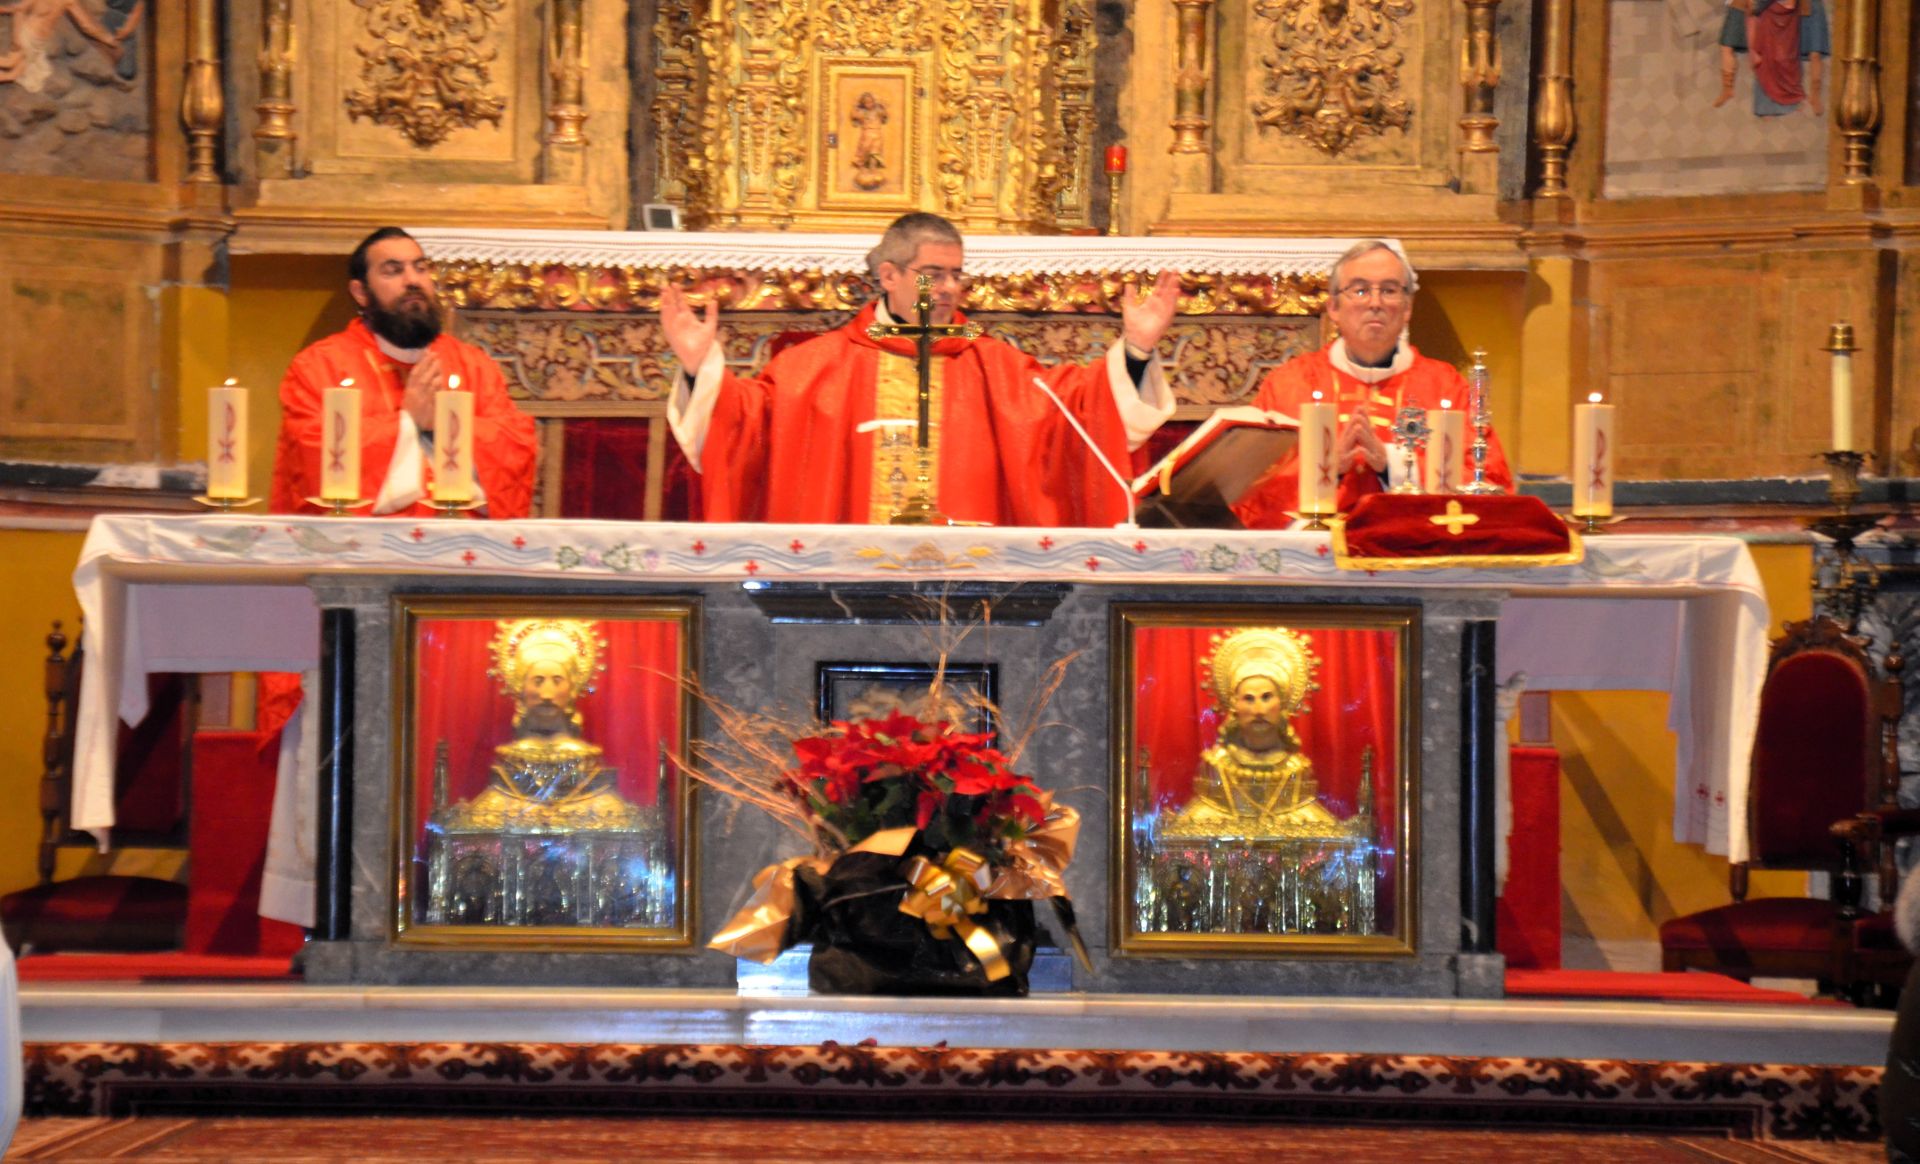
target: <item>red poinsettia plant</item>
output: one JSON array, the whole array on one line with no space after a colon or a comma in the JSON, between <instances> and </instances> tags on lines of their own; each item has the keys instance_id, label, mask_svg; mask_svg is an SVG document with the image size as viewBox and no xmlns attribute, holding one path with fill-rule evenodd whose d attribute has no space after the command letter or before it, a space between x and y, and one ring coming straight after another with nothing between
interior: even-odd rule
<instances>
[{"instance_id":1,"label":"red poinsettia plant","mask_svg":"<svg viewBox=\"0 0 1920 1164\"><path fill-rule=\"evenodd\" d=\"M793 740L798 766L782 773L783 786L803 807L830 847L846 850L879 831L904 827L917 828L927 846L937 851L965 846L993 859L1030 836L1048 820L1048 800L1030 777L1013 771L1011 760L994 745L992 735L961 732L945 721L928 723L901 710L884 718L833 722L827 732Z\"/></svg>"}]
</instances>

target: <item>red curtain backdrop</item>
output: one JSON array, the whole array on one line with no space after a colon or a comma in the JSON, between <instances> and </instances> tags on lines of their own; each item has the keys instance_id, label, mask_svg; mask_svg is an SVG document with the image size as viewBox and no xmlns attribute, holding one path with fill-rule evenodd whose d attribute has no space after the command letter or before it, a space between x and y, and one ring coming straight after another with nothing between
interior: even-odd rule
<instances>
[{"instance_id":1,"label":"red curtain backdrop","mask_svg":"<svg viewBox=\"0 0 1920 1164\"><path fill-rule=\"evenodd\" d=\"M512 703L487 673L492 661L487 645L499 628L492 619L436 618L417 622L413 775L417 820L423 823L432 811L435 746L443 740L448 744L450 803L470 798L487 786L495 747L512 739ZM681 739L679 674L680 622L667 619L609 619L597 623L606 642L605 667L592 692L578 699L585 740L604 749L603 763L618 770L617 791L637 806L660 806L671 830L673 797L661 797L660 770L662 753L678 753Z\"/></svg>"},{"instance_id":2,"label":"red curtain backdrop","mask_svg":"<svg viewBox=\"0 0 1920 1164\"><path fill-rule=\"evenodd\" d=\"M1313 629L1301 631L1320 662L1314 673L1320 689L1309 698L1307 711L1292 720L1305 754L1312 760L1321 798L1339 818L1354 813L1364 748L1371 745L1374 753L1374 809L1382 852L1380 901L1384 923L1392 900L1391 855L1398 853L1399 839L1393 827L1397 802L1398 695L1397 630ZM1233 627L1143 627L1135 631L1135 737L1131 742L1136 789L1144 791L1147 803L1174 812L1189 798L1203 750L1214 744L1221 726L1205 664L1212 637Z\"/></svg>"}]
</instances>

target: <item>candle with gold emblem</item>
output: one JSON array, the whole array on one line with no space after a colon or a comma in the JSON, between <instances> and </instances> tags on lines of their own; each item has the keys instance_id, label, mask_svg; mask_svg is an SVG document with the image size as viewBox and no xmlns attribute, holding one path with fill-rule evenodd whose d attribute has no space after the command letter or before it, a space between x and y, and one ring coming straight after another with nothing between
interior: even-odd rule
<instances>
[{"instance_id":1,"label":"candle with gold emblem","mask_svg":"<svg viewBox=\"0 0 1920 1164\"><path fill-rule=\"evenodd\" d=\"M449 376L447 389L435 393L435 411L434 438L435 460L432 496L435 501L454 503L471 502L474 493L473 450L473 395L461 389L458 374Z\"/></svg>"},{"instance_id":2,"label":"candle with gold emblem","mask_svg":"<svg viewBox=\"0 0 1920 1164\"><path fill-rule=\"evenodd\" d=\"M360 445L361 393L350 378L323 393L321 453L322 476L321 498L330 501L360 501L361 452Z\"/></svg>"},{"instance_id":3,"label":"candle with gold emblem","mask_svg":"<svg viewBox=\"0 0 1920 1164\"><path fill-rule=\"evenodd\" d=\"M247 459L248 393L230 377L223 386L209 388L208 429L208 468L207 497L214 499L241 500L247 498Z\"/></svg>"},{"instance_id":4,"label":"candle with gold emblem","mask_svg":"<svg viewBox=\"0 0 1920 1164\"><path fill-rule=\"evenodd\" d=\"M1466 460L1465 411L1453 408L1452 400L1442 399L1439 408L1430 415L1431 428L1425 453L1424 492L1431 494L1449 494L1457 492L1464 480Z\"/></svg>"},{"instance_id":5,"label":"candle with gold emblem","mask_svg":"<svg viewBox=\"0 0 1920 1164\"><path fill-rule=\"evenodd\" d=\"M1613 435L1615 406L1601 403L1602 397L1598 392L1589 394L1588 403L1574 407L1574 450L1572 472L1573 515L1579 517L1606 517L1613 513Z\"/></svg>"},{"instance_id":6,"label":"candle with gold emblem","mask_svg":"<svg viewBox=\"0 0 1920 1164\"><path fill-rule=\"evenodd\" d=\"M1303 513L1329 514L1335 512L1340 468L1335 462L1336 406L1323 400L1321 391L1312 392L1313 401L1300 408L1299 465L1299 510Z\"/></svg>"}]
</instances>

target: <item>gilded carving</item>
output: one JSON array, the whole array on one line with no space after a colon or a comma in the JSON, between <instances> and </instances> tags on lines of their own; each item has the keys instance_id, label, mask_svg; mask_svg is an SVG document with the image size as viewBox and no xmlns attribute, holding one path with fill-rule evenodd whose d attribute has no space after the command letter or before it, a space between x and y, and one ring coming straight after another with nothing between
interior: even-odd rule
<instances>
[{"instance_id":1,"label":"gilded carving","mask_svg":"<svg viewBox=\"0 0 1920 1164\"><path fill-rule=\"evenodd\" d=\"M1464 138L1462 150L1472 153L1498 152L1493 136L1499 124L1494 112L1496 91L1500 81L1502 67L1496 24L1499 0L1465 0L1467 27L1461 46L1461 83L1463 87L1465 113L1460 122Z\"/></svg>"},{"instance_id":2,"label":"gilded carving","mask_svg":"<svg viewBox=\"0 0 1920 1164\"><path fill-rule=\"evenodd\" d=\"M1058 178L1051 208L1055 224L1064 229L1090 225L1090 215L1095 115L1093 100L1093 51L1096 44L1091 0L1066 0L1061 6L1060 34L1054 48L1054 71L1058 93Z\"/></svg>"},{"instance_id":3,"label":"gilded carving","mask_svg":"<svg viewBox=\"0 0 1920 1164\"><path fill-rule=\"evenodd\" d=\"M442 293L460 310L558 310L632 313L657 311L659 291L669 282L692 288L695 307L715 299L724 311L844 311L856 308L876 293L866 279L852 275L824 275L819 272L745 272L690 268L587 267L446 261L437 265L437 279ZM1123 295L1139 293L1142 277L1116 274L1063 276L1031 274L975 277L969 282L964 306L970 312L1118 314ZM1321 276L1187 275L1178 308L1182 316L1308 316L1320 314L1325 302L1325 281Z\"/></svg>"},{"instance_id":4,"label":"gilded carving","mask_svg":"<svg viewBox=\"0 0 1920 1164\"><path fill-rule=\"evenodd\" d=\"M662 404L671 387L672 367L655 319L645 316L490 310L462 313L461 336L489 353L499 364L515 399L551 404L596 404L616 408ZM1283 361L1319 345L1318 320L1302 317L1289 319L1184 317L1176 320L1167 337L1170 385L1179 404L1197 409L1249 402L1263 376ZM1109 318L1083 319L992 314L980 317L992 334L1050 364L1097 359L1118 336L1118 323ZM846 321L847 309L807 312L779 309L731 315L721 337L727 365L746 371L764 364L774 339L797 332L823 332Z\"/></svg>"},{"instance_id":5,"label":"gilded carving","mask_svg":"<svg viewBox=\"0 0 1920 1164\"><path fill-rule=\"evenodd\" d=\"M1252 9L1271 50L1260 57L1263 90L1270 95L1253 103L1254 122L1302 140L1329 156L1337 156L1361 136L1382 136L1391 130L1405 130L1412 122L1413 106L1401 93L1405 52L1399 45L1401 23L1415 12L1414 0L1256 0Z\"/></svg>"},{"instance_id":6,"label":"gilded carving","mask_svg":"<svg viewBox=\"0 0 1920 1164\"><path fill-rule=\"evenodd\" d=\"M257 123L253 135L256 142L256 160L264 178L287 178L292 174L292 143L297 135L292 124L296 108L293 98L295 39L292 0L265 0L261 44L257 59L259 78L259 99L256 105Z\"/></svg>"},{"instance_id":7,"label":"gilded carving","mask_svg":"<svg viewBox=\"0 0 1920 1164\"><path fill-rule=\"evenodd\" d=\"M830 0L821 8L817 44L822 50L858 51L871 56L909 53L930 47L927 32L919 17L925 6L904 0Z\"/></svg>"},{"instance_id":8,"label":"gilded carving","mask_svg":"<svg viewBox=\"0 0 1920 1164\"><path fill-rule=\"evenodd\" d=\"M186 81L181 107L182 122L188 133L189 145L188 181L216 184L221 179L217 168L219 139L225 108L220 75L218 15L213 0L195 0L189 10L189 52Z\"/></svg>"},{"instance_id":9,"label":"gilded carving","mask_svg":"<svg viewBox=\"0 0 1920 1164\"><path fill-rule=\"evenodd\" d=\"M586 58L583 28L583 0L555 0L552 7L548 57L549 90L551 95L548 111L550 127L547 140L551 145L578 146L586 144L582 128L588 116L585 94Z\"/></svg>"},{"instance_id":10,"label":"gilded carving","mask_svg":"<svg viewBox=\"0 0 1920 1164\"><path fill-rule=\"evenodd\" d=\"M456 129L476 127L484 121L499 127L508 103L493 90L492 67L498 56L497 24L506 0L352 0L364 13L356 51L362 59L361 86L344 99L349 116L396 128L417 146L427 149L443 141Z\"/></svg>"},{"instance_id":11,"label":"gilded carving","mask_svg":"<svg viewBox=\"0 0 1920 1164\"><path fill-rule=\"evenodd\" d=\"M701 132L705 68L698 12L690 0L662 0L654 28L654 69L655 91L649 110L658 150L655 193L656 199L685 206L692 226L705 224L695 216L708 205L709 196Z\"/></svg>"}]
</instances>

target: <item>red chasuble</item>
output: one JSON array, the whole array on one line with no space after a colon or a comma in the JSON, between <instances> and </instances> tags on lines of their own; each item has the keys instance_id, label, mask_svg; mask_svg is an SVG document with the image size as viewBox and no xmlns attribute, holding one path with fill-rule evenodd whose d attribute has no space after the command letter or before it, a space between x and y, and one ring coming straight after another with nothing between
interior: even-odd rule
<instances>
[{"instance_id":1,"label":"red chasuble","mask_svg":"<svg viewBox=\"0 0 1920 1164\"><path fill-rule=\"evenodd\" d=\"M933 345L937 373L944 376L936 422L940 424L937 505L946 516L960 520L1022 526L1109 526L1126 519L1125 495L1074 433L1055 405L1030 381L1038 375L1052 387L1118 468L1129 464L1126 431L1112 394L1104 360L1091 365L1047 367L1004 342L986 337L943 339ZM845 326L778 354L755 379L725 375L702 452L702 490L706 520L799 523L867 523L871 512L874 434L855 432L858 425L874 418L877 374L881 360L913 361L911 340L874 340L865 335L876 314L871 303Z\"/></svg>"},{"instance_id":2,"label":"red chasuble","mask_svg":"<svg viewBox=\"0 0 1920 1164\"><path fill-rule=\"evenodd\" d=\"M1301 406L1312 402L1315 389L1336 406L1338 428L1343 428L1356 409L1364 405L1375 432L1384 444L1394 442L1390 430L1399 409L1410 404L1435 412L1446 399L1457 409L1465 409L1468 384L1452 365L1414 353L1413 363L1405 372L1374 385L1366 385L1334 367L1325 349L1294 358L1268 374L1258 389L1255 406L1297 417ZM1298 456L1296 451L1281 460L1233 506L1235 513L1248 528L1286 528L1298 506ZM1336 502L1340 512L1350 511L1363 496L1382 491L1380 475L1364 468L1343 473ZM1513 479L1496 434L1489 433L1486 478L1510 492ZM1467 472L1470 480L1471 459L1468 455ZM1424 451L1419 469L1424 473Z\"/></svg>"},{"instance_id":3,"label":"red chasuble","mask_svg":"<svg viewBox=\"0 0 1920 1164\"><path fill-rule=\"evenodd\" d=\"M361 391L361 497L376 499L400 434L400 404L409 367L380 352L373 334L358 318L345 330L311 345L295 357L279 390L282 414L270 500L273 513L315 512L305 499L320 495L323 393L349 377ZM497 519L526 517L530 511L536 443L534 421L514 407L497 364L479 348L444 334L431 345L446 373L460 375L462 388L474 393L474 453L476 480L485 494L487 516ZM433 516L426 498L390 516ZM422 487L432 480L432 458L426 458Z\"/></svg>"}]
</instances>

